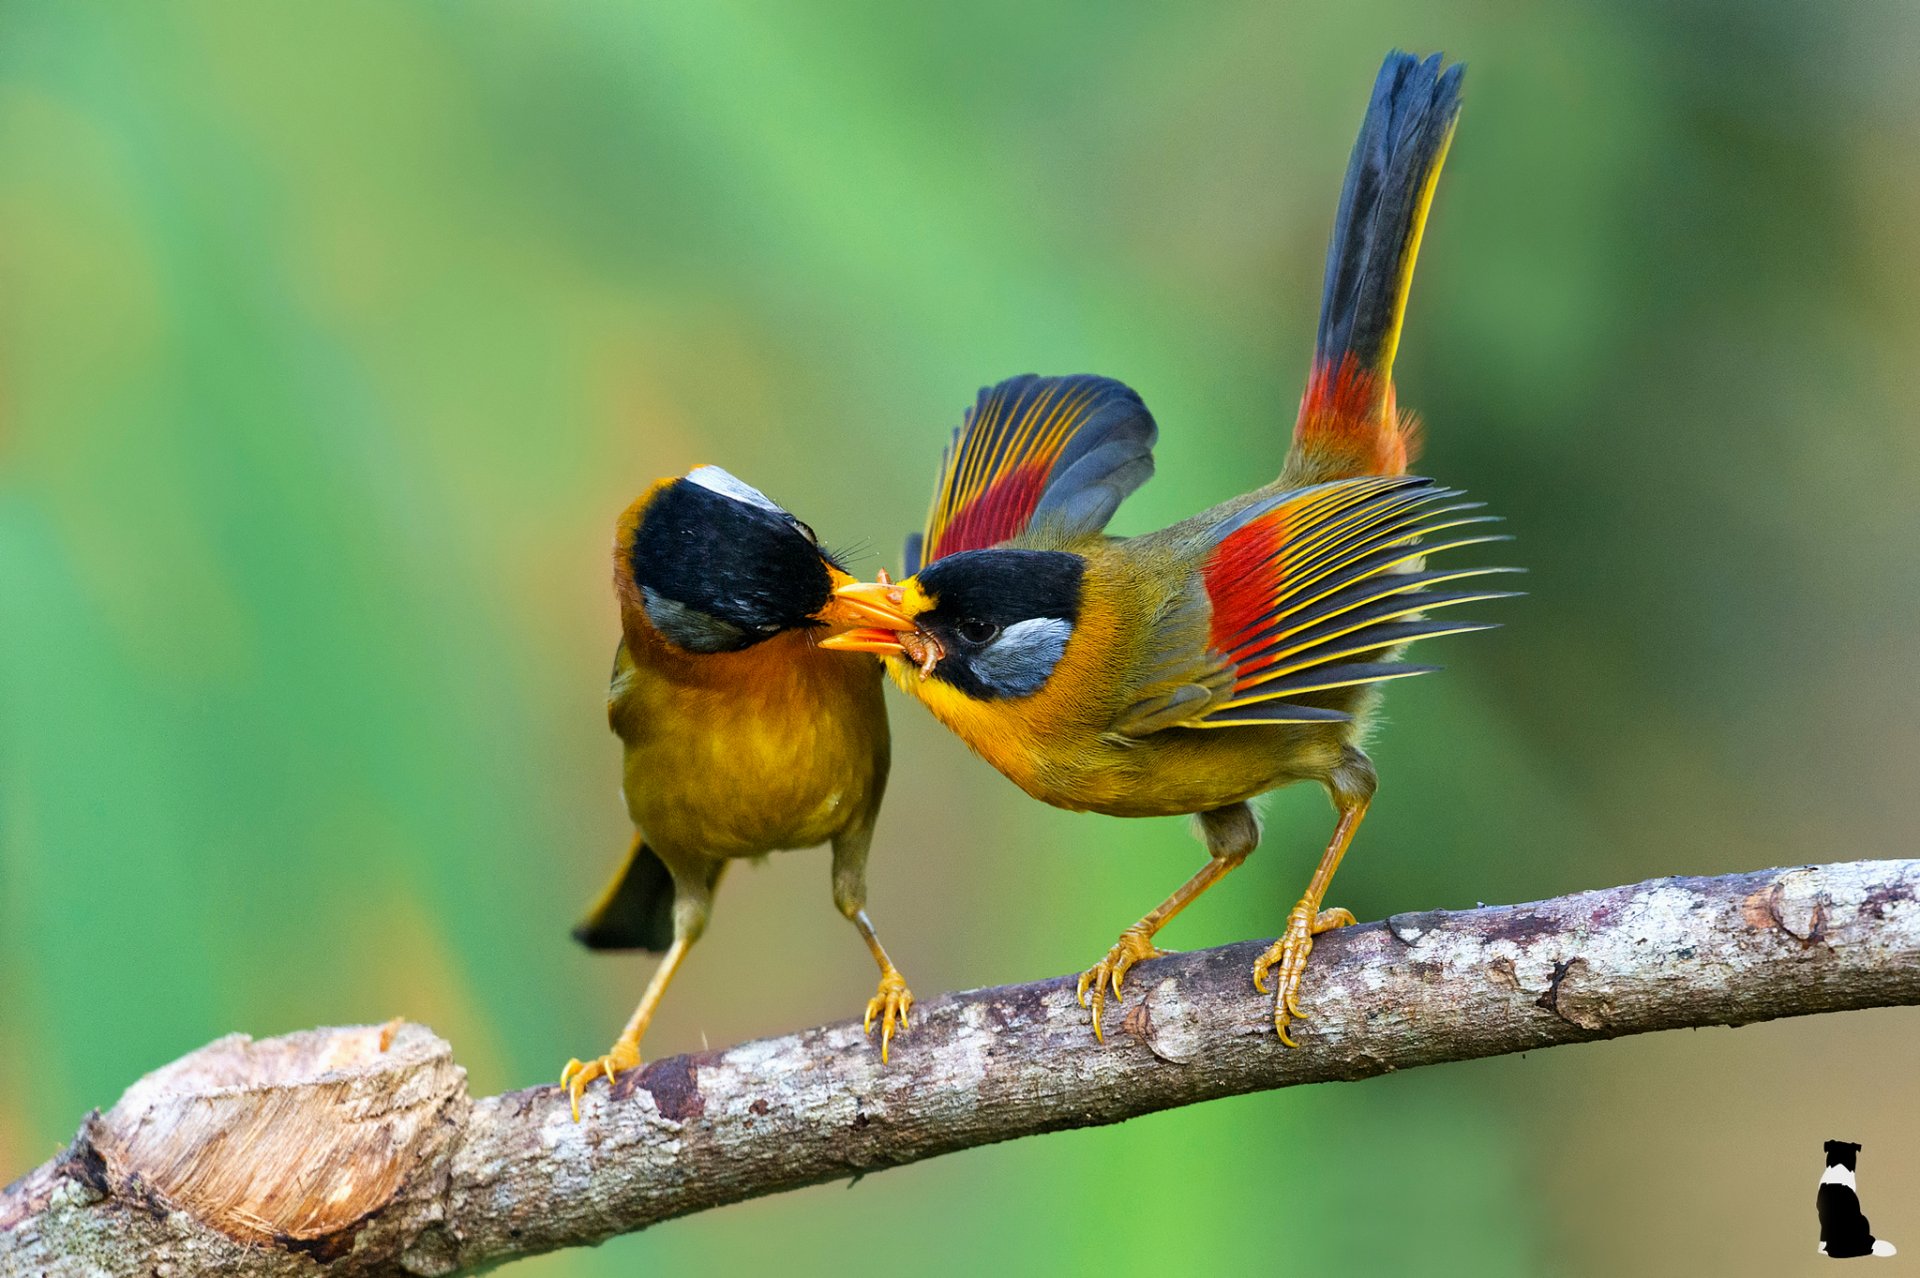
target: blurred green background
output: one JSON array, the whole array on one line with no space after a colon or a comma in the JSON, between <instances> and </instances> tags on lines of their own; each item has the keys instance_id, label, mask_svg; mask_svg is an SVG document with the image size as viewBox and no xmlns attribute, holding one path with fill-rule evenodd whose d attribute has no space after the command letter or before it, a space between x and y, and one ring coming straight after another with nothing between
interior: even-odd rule
<instances>
[{"instance_id":1,"label":"blurred green background","mask_svg":"<svg viewBox=\"0 0 1920 1278\"><path fill-rule=\"evenodd\" d=\"M1020 371L1110 373L1138 387L1161 421L1160 472L1115 525L1144 531L1262 482L1278 467L1310 350L1323 246L1347 151L1380 56L1396 44L1469 61L1467 107L1424 250L1398 374L1430 429L1423 468L1508 514L1531 591L1494 634L1435 643L1446 675L1394 687L1376 750L1383 790L1334 894L1363 918L1688 873L1914 851L1920 522L1920 236L1920 12L1907 5L1136 5L623 3L0 5L0 1181L43 1159L136 1076L218 1035L413 1016L450 1038L480 1093L539 1082L611 1038L645 982L646 960L588 956L566 934L628 839L602 700L615 627L606 554L613 517L647 481L709 460L737 471L879 568L922 515L938 446L977 386ZM1105 1129L1030 1140L709 1214L514 1270L534 1276L736 1271L765 1260L792 1278L878 1264L904 1272L1246 1269L1497 1275L1811 1270L1820 1140L1864 1140L1877 1229L1920 1247L1919 1013L1907 1009L1603 1044L1212 1104ZM872 913L921 994L1076 971L1198 862L1182 824L1072 816L1031 803L897 697L895 780L875 851ZM855 1013L872 986L869 958L829 903L825 852L801 852L736 877L648 1042L661 1055ZM1330 825L1319 793L1276 796L1262 853L1167 934L1177 947L1274 934Z\"/></svg>"}]
</instances>

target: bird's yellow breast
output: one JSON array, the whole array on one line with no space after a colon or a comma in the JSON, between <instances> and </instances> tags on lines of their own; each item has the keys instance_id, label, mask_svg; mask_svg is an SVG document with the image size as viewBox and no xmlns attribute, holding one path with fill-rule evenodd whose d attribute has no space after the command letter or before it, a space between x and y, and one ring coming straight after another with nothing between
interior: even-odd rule
<instances>
[{"instance_id":1,"label":"bird's yellow breast","mask_svg":"<svg viewBox=\"0 0 1920 1278\"><path fill-rule=\"evenodd\" d=\"M740 652L694 656L669 649L657 640L631 640L623 648L609 705L610 721L626 745L624 792L632 818L649 843L669 853L735 858L818 844L874 817L884 788L888 763L888 734L877 662L862 656L820 651L805 632L788 632Z\"/></svg>"}]
</instances>

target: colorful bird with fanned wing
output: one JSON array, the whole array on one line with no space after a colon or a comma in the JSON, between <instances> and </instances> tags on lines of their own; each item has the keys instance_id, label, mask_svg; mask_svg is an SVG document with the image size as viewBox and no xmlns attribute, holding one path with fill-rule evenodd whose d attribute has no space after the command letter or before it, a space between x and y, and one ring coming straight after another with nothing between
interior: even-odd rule
<instances>
[{"instance_id":1,"label":"colorful bird with fanned wing","mask_svg":"<svg viewBox=\"0 0 1920 1278\"><path fill-rule=\"evenodd\" d=\"M1337 827L1283 934L1254 966L1262 991L1278 969L1273 1017L1283 1042L1301 1011L1298 986L1316 935L1354 920L1347 910L1324 908L1326 889L1375 793L1376 771L1360 745L1383 683L1432 670L1399 660L1411 641L1483 628L1441 609L1504 597L1478 580L1500 568L1428 568L1428 558L1498 538L1485 529L1491 519L1447 487L1405 473L1417 438L1416 422L1396 408L1391 371L1421 233L1457 116L1460 68L1395 53L1382 69L1349 167L1329 254L1317 348L1286 464L1276 482L1160 532L1120 540L1103 532L1118 503L1151 475L1155 423L1137 394L1109 378L1022 376L983 391L946 452L926 532L909 541L907 580L841 587L840 596L877 623L828 642L885 655L893 678L997 768L1033 796L1060 807L1123 816L1196 815L1210 854L1207 865L1122 935L1079 982L1097 1036L1108 989L1117 998L1128 969L1159 954L1152 940L1165 923L1252 852L1259 833L1249 800L1294 781L1319 781L1336 806Z\"/></svg>"}]
</instances>

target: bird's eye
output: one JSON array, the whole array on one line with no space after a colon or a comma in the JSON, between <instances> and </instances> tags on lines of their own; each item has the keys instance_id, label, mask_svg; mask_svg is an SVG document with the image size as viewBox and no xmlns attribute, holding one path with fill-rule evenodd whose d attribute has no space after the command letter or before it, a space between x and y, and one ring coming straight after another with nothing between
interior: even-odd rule
<instances>
[{"instance_id":1,"label":"bird's eye","mask_svg":"<svg viewBox=\"0 0 1920 1278\"><path fill-rule=\"evenodd\" d=\"M989 622L977 620L967 620L959 623L956 627L956 633L962 641L972 646L983 646L993 641L999 634L1001 627Z\"/></svg>"},{"instance_id":2,"label":"bird's eye","mask_svg":"<svg viewBox=\"0 0 1920 1278\"><path fill-rule=\"evenodd\" d=\"M818 539L813 529L806 523L797 519L791 519L793 526L812 544L818 547Z\"/></svg>"}]
</instances>

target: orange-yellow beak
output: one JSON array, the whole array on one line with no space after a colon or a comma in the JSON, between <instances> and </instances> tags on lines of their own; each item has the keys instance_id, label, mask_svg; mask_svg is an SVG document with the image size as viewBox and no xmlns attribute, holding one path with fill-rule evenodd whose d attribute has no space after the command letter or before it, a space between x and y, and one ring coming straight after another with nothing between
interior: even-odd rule
<instances>
[{"instance_id":1,"label":"orange-yellow beak","mask_svg":"<svg viewBox=\"0 0 1920 1278\"><path fill-rule=\"evenodd\" d=\"M883 574L880 580L870 583L857 582L843 574L834 574L834 598L818 616L831 626L847 628L818 641L820 647L837 650L871 652L887 656L903 653L902 633L915 631L917 623L900 610L904 592Z\"/></svg>"}]
</instances>

